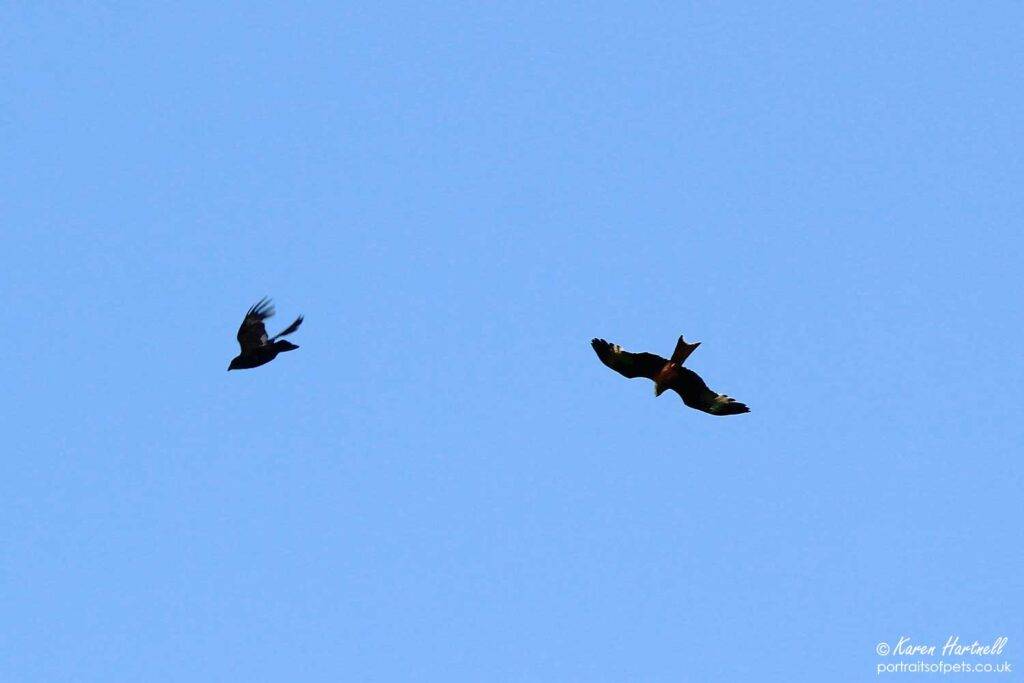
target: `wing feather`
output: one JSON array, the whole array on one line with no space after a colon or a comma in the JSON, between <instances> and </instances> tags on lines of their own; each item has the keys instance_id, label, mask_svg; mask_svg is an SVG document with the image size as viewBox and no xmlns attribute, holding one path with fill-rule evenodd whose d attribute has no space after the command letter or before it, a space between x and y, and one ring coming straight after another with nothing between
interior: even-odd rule
<instances>
[{"instance_id":1,"label":"wing feather","mask_svg":"<svg viewBox=\"0 0 1024 683\"><path fill-rule=\"evenodd\" d=\"M608 342L602 339L592 339L592 345L602 363L624 376L628 378L644 377L653 380L662 369L668 361L664 358L651 353L633 353L625 351L619 346Z\"/></svg>"},{"instance_id":2,"label":"wing feather","mask_svg":"<svg viewBox=\"0 0 1024 683\"><path fill-rule=\"evenodd\" d=\"M687 406L715 415L728 415L745 413L749 412L748 406L730 397L711 390L699 375L688 368L680 367L675 380L667 386L678 393Z\"/></svg>"},{"instance_id":3,"label":"wing feather","mask_svg":"<svg viewBox=\"0 0 1024 683\"><path fill-rule=\"evenodd\" d=\"M237 337L242 353L245 354L268 344L269 342L265 327L264 320L274 315L275 311L272 304L268 298L264 297L249 309L238 330Z\"/></svg>"},{"instance_id":4,"label":"wing feather","mask_svg":"<svg viewBox=\"0 0 1024 683\"><path fill-rule=\"evenodd\" d=\"M296 331L302 323L304 319L304 316L300 315L295 321L284 330L273 337L270 341L273 341L277 339L288 335Z\"/></svg>"}]
</instances>

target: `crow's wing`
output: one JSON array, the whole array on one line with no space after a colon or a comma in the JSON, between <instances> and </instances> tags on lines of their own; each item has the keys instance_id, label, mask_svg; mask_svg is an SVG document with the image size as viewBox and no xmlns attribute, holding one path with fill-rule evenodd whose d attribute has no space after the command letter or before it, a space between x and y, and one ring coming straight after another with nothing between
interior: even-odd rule
<instances>
[{"instance_id":1,"label":"crow's wing","mask_svg":"<svg viewBox=\"0 0 1024 683\"><path fill-rule=\"evenodd\" d=\"M726 395L721 395L710 389L698 374L687 368L679 367L677 377L668 387L678 393L687 406L715 415L730 415L750 412L748 406Z\"/></svg>"},{"instance_id":2,"label":"crow's wing","mask_svg":"<svg viewBox=\"0 0 1024 683\"><path fill-rule=\"evenodd\" d=\"M265 327L264 320L274 315L274 309L270 301L265 297L249 309L237 333L237 338L243 354L252 351L268 344L269 342Z\"/></svg>"},{"instance_id":3,"label":"crow's wing","mask_svg":"<svg viewBox=\"0 0 1024 683\"><path fill-rule=\"evenodd\" d=\"M602 339L592 339L592 345L599 358L605 365L628 378L644 377L653 380L662 369L668 361L664 358L651 353L633 353L624 351L620 346L612 344Z\"/></svg>"},{"instance_id":4,"label":"crow's wing","mask_svg":"<svg viewBox=\"0 0 1024 683\"><path fill-rule=\"evenodd\" d=\"M302 323L304 318L301 314L295 321L284 330L276 335L269 340L272 341L277 340L277 339L288 335L296 331Z\"/></svg>"}]
</instances>

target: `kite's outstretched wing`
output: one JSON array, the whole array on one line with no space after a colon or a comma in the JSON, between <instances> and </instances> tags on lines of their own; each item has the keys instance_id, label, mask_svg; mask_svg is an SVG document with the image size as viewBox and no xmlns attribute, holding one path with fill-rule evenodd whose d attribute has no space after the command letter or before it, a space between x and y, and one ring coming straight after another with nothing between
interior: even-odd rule
<instances>
[{"instance_id":1,"label":"kite's outstretched wing","mask_svg":"<svg viewBox=\"0 0 1024 683\"><path fill-rule=\"evenodd\" d=\"M747 405L723 394L719 394L709 388L698 374L687 368L679 367L675 380L667 387L678 393L687 406L715 415L729 415L746 413L750 410Z\"/></svg>"},{"instance_id":2,"label":"kite's outstretched wing","mask_svg":"<svg viewBox=\"0 0 1024 683\"><path fill-rule=\"evenodd\" d=\"M664 358L650 353L633 353L625 351L619 346L608 342L602 339L593 339L591 343L600 360L607 366L627 378L643 377L654 380L668 361Z\"/></svg>"}]
</instances>

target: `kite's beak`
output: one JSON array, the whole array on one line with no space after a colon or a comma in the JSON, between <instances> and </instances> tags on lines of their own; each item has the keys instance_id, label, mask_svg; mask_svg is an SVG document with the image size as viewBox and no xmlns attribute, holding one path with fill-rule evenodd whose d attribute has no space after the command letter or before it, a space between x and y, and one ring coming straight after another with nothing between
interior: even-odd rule
<instances>
[{"instance_id":1,"label":"kite's beak","mask_svg":"<svg viewBox=\"0 0 1024 683\"><path fill-rule=\"evenodd\" d=\"M655 396L658 397L665 391L665 387L661 385L656 383L655 386Z\"/></svg>"}]
</instances>

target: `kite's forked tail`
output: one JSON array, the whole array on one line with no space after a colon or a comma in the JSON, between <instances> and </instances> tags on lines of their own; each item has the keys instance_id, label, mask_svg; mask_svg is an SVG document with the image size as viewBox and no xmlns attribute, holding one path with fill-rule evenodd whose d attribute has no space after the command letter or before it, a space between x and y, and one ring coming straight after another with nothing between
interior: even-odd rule
<instances>
[{"instance_id":1,"label":"kite's forked tail","mask_svg":"<svg viewBox=\"0 0 1024 683\"><path fill-rule=\"evenodd\" d=\"M671 357L670 361L681 366L688 357L702 342L698 342L690 344L685 341L683 336L680 336L674 351Z\"/></svg>"}]
</instances>

